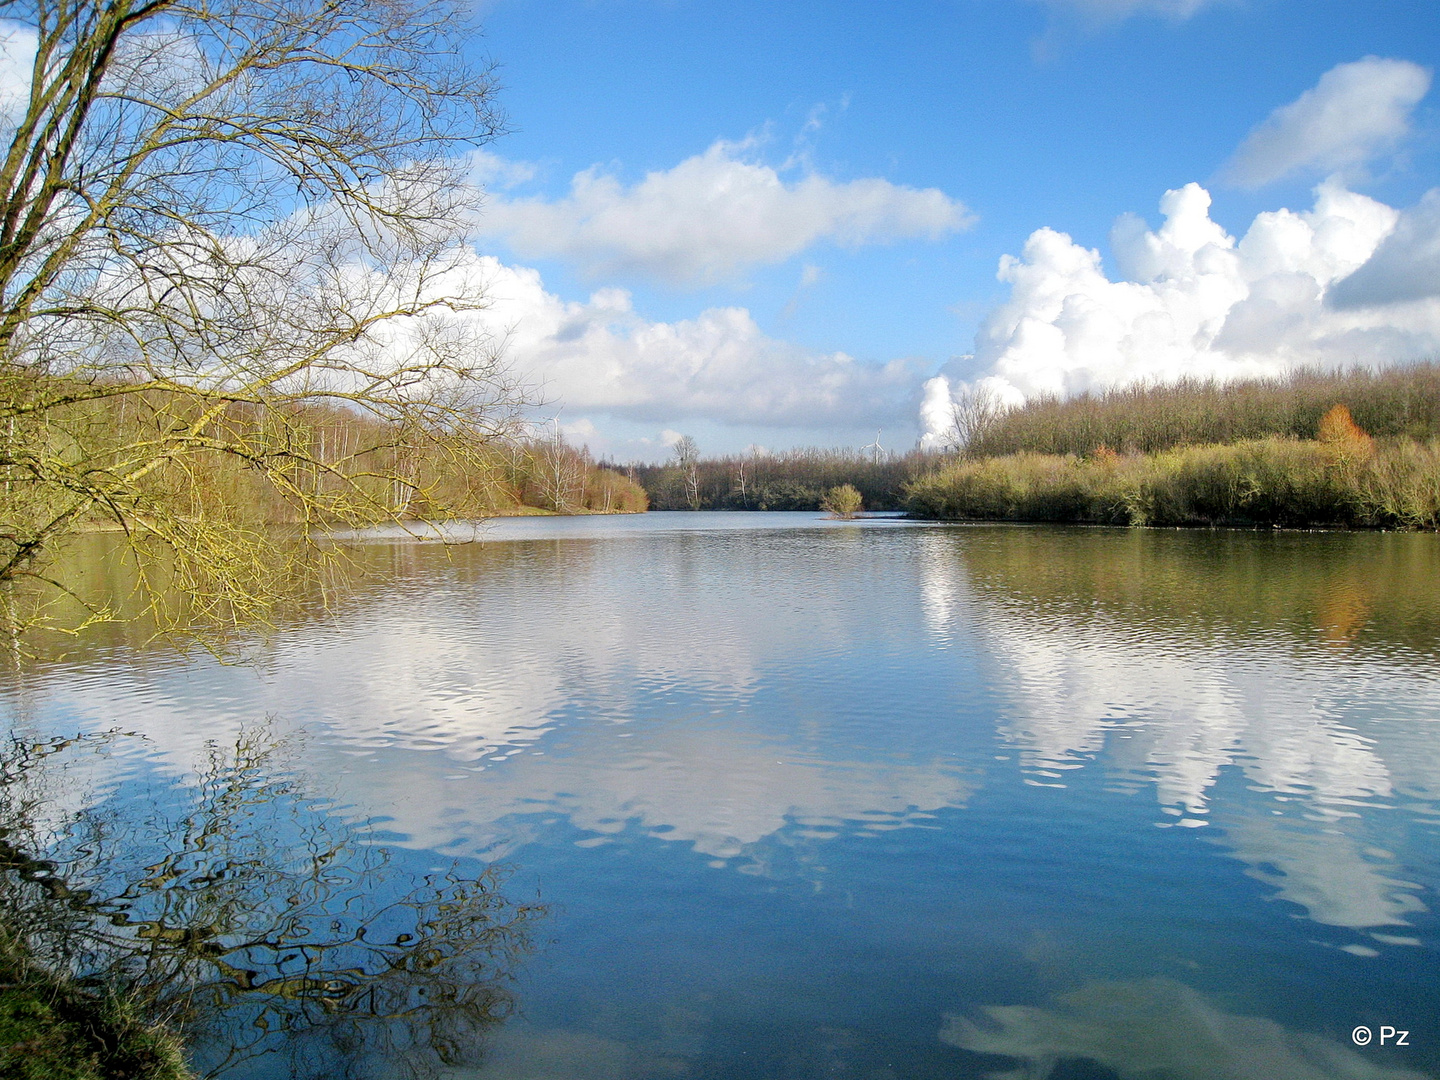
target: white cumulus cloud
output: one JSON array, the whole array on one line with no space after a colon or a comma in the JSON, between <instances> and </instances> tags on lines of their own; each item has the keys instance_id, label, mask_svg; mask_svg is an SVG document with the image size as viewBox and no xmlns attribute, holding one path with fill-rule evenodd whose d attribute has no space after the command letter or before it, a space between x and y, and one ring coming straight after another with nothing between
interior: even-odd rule
<instances>
[{"instance_id":1,"label":"white cumulus cloud","mask_svg":"<svg viewBox=\"0 0 1440 1080\"><path fill-rule=\"evenodd\" d=\"M1331 181L1317 187L1312 210L1261 212L1238 242L1209 217L1210 195L1196 183L1166 193L1160 204L1165 224L1153 231L1132 215L1121 217L1112 233L1112 248L1123 275L1118 281L1107 276L1099 253L1048 227L1033 232L1020 257L1003 256L998 277L1011 286L1010 297L989 314L977 335L973 364L991 395L1012 401L1190 377L1228 379L1277 375L1301 366L1384 365L1440 355L1440 241L1440 195L1433 194L1406 214ZM942 437L948 409L940 383L928 384L921 419L932 443ZM944 382L945 391L969 389Z\"/></svg>"},{"instance_id":2,"label":"white cumulus cloud","mask_svg":"<svg viewBox=\"0 0 1440 1080\"><path fill-rule=\"evenodd\" d=\"M946 436L952 424L952 389L950 381L944 375L936 375L923 384L919 416L920 427L922 431L921 442L926 448L939 449L946 443Z\"/></svg>"},{"instance_id":3,"label":"white cumulus cloud","mask_svg":"<svg viewBox=\"0 0 1440 1080\"><path fill-rule=\"evenodd\" d=\"M915 189L874 177L842 182L811 173L790 182L772 167L745 159L750 144L717 141L706 151L629 186L597 166L574 175L567 196L557 200L492 195L478 224L483 233L502 237L522 258L558 258L573 262L589 275L639 274L676 285L701 285L732 279L755 266L780 263L823 240L851 247L917 238L934 239L967 226L973 220L964 205L935 188ZM499 167L489 158L483 164L493 173Z\"/></svg>"},{"instance_id":4,"label":"white cumulus cloud","mask_svg":"<svg viewBox=\"0 0 1440 1080\"><path fill-rule=\"evenodd\" d=\"M1410 113L1429 90L1432 73L1413 62L1369 56L1354 62L1337 65L1322 76L1317 85L1292 102L1277 109L1250 133L1223 171L1226 179L1245 187L1258 187L1299 171L1312 170L1328 173L1359 165L1397 144L1410 130Z\"/></svg>"},{"instance_id":5,"label":"white cumulus cloud","mask_svg":"<svg viewBox=\"0 0 1440 1080\"><path fill-rule=\"evenodd\" d=\"M603 413L638 421L672 423L681 418L702 418L724 423L810 427L852 424L906 426L922 376L918 362L899 360L882 365L863 363L841 352L818 353L766 335L744 307L707 308L692 319L664 322L648 320L634 311L629 293L615 288L598 290L585 301L567 301L545 290L539 271L476 255L468 271L482 284L490 306L478 315L496 336L506 336L508 356L522 374L544 385L547 396L568 414Z\"/></svg>"}]
</instances>

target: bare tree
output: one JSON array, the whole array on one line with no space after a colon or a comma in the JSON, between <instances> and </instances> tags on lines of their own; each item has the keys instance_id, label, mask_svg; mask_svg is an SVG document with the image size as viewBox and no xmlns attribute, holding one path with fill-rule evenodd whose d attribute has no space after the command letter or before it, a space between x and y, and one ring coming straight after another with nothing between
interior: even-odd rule
<instances>
[{"instance_id":1,"label":"bare tree","mask_svg":"<svg viewBox=\"0 0 1440 1080\"><path fill-rule=\"evenodd\" d=\"M310 538L330 528L455 514L454 475L486 465L479 450L510 426L523 395L471 313L483 304L464 234L476 193L464 181L461 151L491 139L500 128L490 73L465 65L456 48L468 25L461 0L113 0L66 3L0 1L0 14L20 26L2 47L26 90L0 112L0 583L45 580L44 558L61 536L101 520L121 527L150 584L185 590L193 616L219 622L264 619L276 602L274 566L297 551L212 488L217 474L263 486L278 518ZM346 436L317 440L326 423Z\"/></svg>"},{"instance_id":2,"label":"bare tree","mask_svg":"<svg viewBox=\"0 0 1440 1080\"><path fill-rule=\"evenodd\" d=\"M949 439L955 450L962 453L973 450L979 439L1008 411L1000 398L984 382L966 386L952 401Z\"/></svg>"},{"instance_id":3,"label":"bare tree","mask_svg":"<svg viewBox=\"0 0 1440 1080\"><path fill-rule=\"evenodd\" d=\"M673 448L677 464L682 476L687 502L691 510L698 510L700 506L699 485L699 467L700 453L698 444L694 438L688 435L682 435Z\"/></svg>"},{"instance_id":4,"label":"bare tree","mask_svg":"<svg viewBox=\"0 0 1440 1080\"><path fill-rule=\"evenodd\" d=\"M565 440L559 426L558 419L553 419L551 439L536 442L534 473L541 505L560 514L571 512L583 505L587 478L592 468L587 453L570 446Z\"/></svg>"}]
</instances>

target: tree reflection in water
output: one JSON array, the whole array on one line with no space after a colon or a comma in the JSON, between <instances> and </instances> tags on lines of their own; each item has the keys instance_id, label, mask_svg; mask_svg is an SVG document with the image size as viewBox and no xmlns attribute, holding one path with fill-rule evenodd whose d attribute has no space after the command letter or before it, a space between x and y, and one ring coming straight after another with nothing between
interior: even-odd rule
<instances>
[{"instance_id":1,"label":"tree reflection in water","mask_svg":"<svg viewBox=\"0 0 1440 1080\"><path fill-rule=\"evenodd\" d=\"M508 986L544 907L512 902L500 892L506 872L493 866L467 876L459 863L417 875L306 791L303 776L289 769L295 746L266 726L244 733L228 746L213 745L192 783L149 781L138 794L128 781L99 800L78 799L75 787L86 766L135 737L118 734L36 742L14 738L0 755L0 908L41 959L96 985L119 987L187 1033L200 1075L426 1076L446 1067L478 1063L487 1031L504 1020L515 1004Z\"/></svg>"}]
</instances>

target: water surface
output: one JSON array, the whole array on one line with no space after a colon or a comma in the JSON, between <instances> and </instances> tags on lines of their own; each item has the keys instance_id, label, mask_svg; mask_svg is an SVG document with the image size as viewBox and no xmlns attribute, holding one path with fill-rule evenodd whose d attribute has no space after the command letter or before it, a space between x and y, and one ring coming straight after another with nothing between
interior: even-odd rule
<instances>
[{"instance_id":1,"label":"water surface","mask_svg":"<svg viewBox=\"0 0 1440 1080\"><path fill-rule=\"evenodd\" d=\"M501 521L461 548L376 536L363 551L370 579L355 598L264 643L253 666L226 665L95 633L62 661L13 671L0 706L26 739L106 735L102 752L72 746L37 839L75 861L76 814L104 812L117 855L74 872L119 881L128 843L138 866L217 785L238 785L251 829L255 881L307 882L311 940L329 933L353 975L332 992L289 981L281 950L247 961L305 1006L232 1062L222 1052L269 1015L234 954L200 1063L234 1076L433 1074L479 1080L534 1078L1369 1077L1440 1077L1440 844L1440 542L1433 536L943 526L892 520L838 522L807 514L711 513ZM280 1045L310 1024L330 1030L383 974L389 1003L383 1041L345 1031L295 1052ZM235 744L285 744L264 761L265 779L236 781ZM419 939L442 946L444 978L417 982ZM445 952L465 931L435 914L462 911L494 932ZM364 956L337 911L390 936ZM205 845L176 873L206 898ZM323 835L339 854L322 866L295 857ZM155 900L139 897L126 925L153 925Z\"/></svg>"}]
</instances>

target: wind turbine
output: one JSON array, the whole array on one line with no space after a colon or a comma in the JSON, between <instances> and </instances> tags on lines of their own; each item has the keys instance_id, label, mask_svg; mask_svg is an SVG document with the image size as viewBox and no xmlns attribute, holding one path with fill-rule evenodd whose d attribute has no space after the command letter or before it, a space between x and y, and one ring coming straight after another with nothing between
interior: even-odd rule
<instances>
[{"instance_id":1,"label":"wind turbine","mask_svg":"<svg viewBox=\"0 0 1440 1080\"><path fill-rule=\"evenodd\" d=\"M880 436L883 429L877 429L877 433L875 441L862 447L862 452L869 449L872 453L872 462L878 462L880 456L883 452L883 448L880 443Z\"/></svg>"}]
</instances>

